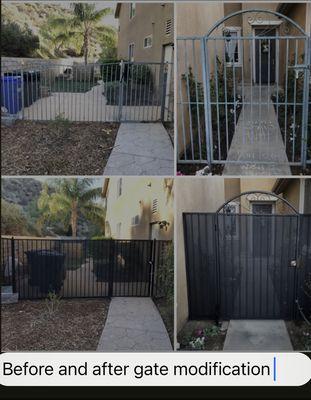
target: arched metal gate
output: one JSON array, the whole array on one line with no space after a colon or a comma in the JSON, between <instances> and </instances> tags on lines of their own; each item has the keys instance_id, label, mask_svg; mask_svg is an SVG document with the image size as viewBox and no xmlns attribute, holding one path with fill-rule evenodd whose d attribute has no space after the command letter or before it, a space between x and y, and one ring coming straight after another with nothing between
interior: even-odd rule
<instances>
[{"instance_id":1,"label":"arched metal gate","mask_svg":"<svg viewBox=\"0 0 311 400\"><path fill-rule=\"evenodd\" d=\"M183 214L189 310L190 319L210 318L233 319L295 319L301 317L299 310L306 313L311 312L310 290L311 276L311 215L298 214L290 204L274 193L259 191L244 193L226 203L215 213L187 213ZM252 204L252 209L247 209L247 204Z\"/></svg>"},{"instance_id":2,"label":"arched metal gate","mask_svg":"<svg viewBox=\"0 0 311 400\"><path fill-rule=\"evenodd\" d=\"M219 21L203 36L177 36L178 118L178 163L183 164L207 164L211 165L258 164L281 165L286 167L295 166L305 167L311 163L311 102L310 90L311 40L304 30L293 20L275 11L256 9L238 11L225 17ZM231 20L239 17L243 21L238 28Z\"/></svg>"}]
</instances>

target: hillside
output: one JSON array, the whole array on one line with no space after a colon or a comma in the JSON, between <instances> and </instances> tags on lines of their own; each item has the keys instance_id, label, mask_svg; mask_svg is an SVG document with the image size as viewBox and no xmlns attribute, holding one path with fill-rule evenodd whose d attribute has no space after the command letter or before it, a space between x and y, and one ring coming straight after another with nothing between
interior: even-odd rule
<instances>
[{"instance_id":1,"label":"hillside","mask_svg":"<svg viewBox=\"0 0 311 400\"><path fill-rule=\"evenodd\" d=\"M38 36L40 27L45 23L48 18L52 16L59 17L70 16L70 10L58 5L47 3L39 4L41 3L16 3L10 4L6 3L2 3L2 18L8 21L13 21L21 27L27 26Z\"/></svg>"},{"instance_id":2,"label":"hillside","mask_svg":"<svg viewBox=\"0 0 311 400\"><path fill-rule=\"evenodd\" d=\"M31 202L39 197L42 187L41 182L37 180L30 178L21 179L13 178L8 179L4 178L1 181L1 197L8 202L16 204L20 206L25 210Z\"/></svg>"}]
</instances>

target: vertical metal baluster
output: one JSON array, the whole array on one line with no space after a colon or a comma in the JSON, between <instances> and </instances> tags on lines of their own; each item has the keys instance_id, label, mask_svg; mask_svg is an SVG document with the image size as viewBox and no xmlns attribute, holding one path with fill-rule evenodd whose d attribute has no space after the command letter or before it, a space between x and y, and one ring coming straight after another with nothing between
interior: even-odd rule
<instances>
[{"instance_id":1,"label":"vertical metal baluster","mask_svg":"<svg viewBox=\"0 0 311 400\"><path fill-rule=\"evenodd\" d=\"M263 128L262 113L262 71L261 58L262 60L261 51L261 46L262 44L261 39L258 39L259 47L258 45L259 55L259 86L260 84L259 91L259 117L260 125L259 136L260 134L259 140L262 139Z\"/></svg>"},{"instance_id":2,"label":"vertical metal baluster","mask_svg":"<svg viewBox=\"0 0 311 400\"><path fill-rule=\"evenodd\" d=\"M308 114L310 106L310 76L311 54L311 37L307 38L304 38L304 64L308 67L303 70L303 91L302 106L301 104L302 110L302 119L300 135L301 135L301 163L303 168L305 169L307 164L308 148L308 137L311 133L308 130Z\"/></svg>"},{"instance_id":3,"label":"vertical metal baluster","mask_svg":"<svg viewBox=\"0 0 311 400\"><path fill-rule=\"evenodd\" d=\"M292 131L293 135L292 146L292 162L296 161L295 160L295 153L296 133L296 109L297 85L297 81L296 77L298 77L299 72L297 72L297 74L294 78L294 89L293 108L293 127ZM299 40L295 39L295 55L294 60L295 65L299 64L298 63L298 41ZM295 72L296 74L296 69Z\"/></svg>"},{"instance_id":4,"label":"vertical metal baluster","mask_svg":"<svg viewBox=\"0 0 311 400\"><path fill-rule=\"evenodd\" d=\"M256 80L256 76L254 76L254 51L255 47L254 45L255 41L252 37L249 42L250 46L250 58L251 62L250 69L250 105L251 113L250 124L251 122L250 131L250 139L251 137L250 143L254 143L255 132L254 131L253 107L253 85L255 84ZM243 101L244 103L244 98ZM244 104L243 107L244 109Z\"/></svg>"},{"instance_id":5,"label":"vertical metal baluster","mask_svg":"<svg viewBox=\"0 0 311 400\"><path fill-rule=\"evenodd\" d=\"M271 66L270 57L270 53L271 55L270 48L271 42L269 38L268 40L268 85L267 102L267 116L269 115L270 99L270 78L271 80L270 71ZM267 129L268 139L268 143L270 143L270 123L268 120Z\"/></svg>"},{"instance_id":6,"label":"vertical metal baluster","mask_svg":"<svg viewBox=\"0 0 311 400\"><path fill-rule=\"evenodd\" d=\"M276 66L275 71L276 69L276 74L275 79L276 77L277 93L277 97L276 112L277 120L280 126L279 119L279 77L280 67L279 63L280 53L280 45L279 38L277 35L276 42L276 62ZM286 148L285 146L285 150L286 152Z\"/></svg>"},{"instance_id":7,"label":"vertical metal baluster","mask_svg":"<svg viewBox=\"0 0 311 400\"><path fill-rule=\"evenodd\" d=\"M242 62L241 67L241 80L242 88L241 92L242 100L242 106L241 104L242 110L242 122L243 144L247 143L246 142L246 137L247 133L245 130L245 105L244 101L245 97L245 89L244 70L244 46L245 42L243 39L239 38L238 41L237 46L238 44L238 48L241 48L241 58ZM239 44L239 40L240 42L240 47Z\"/></svg>"},{"instance_id":8,"label":"vertical metal baluster","mask_svg":"<svg viewBox=\"0 0 311 400\"><path fill-rule=\"evenodd\" d=\"M286 38L286 51L285 70L285 104L282 106L285 106L285 110L284 131L285 131L284 135L284 139L286 152L289 150L290 150L288 145L287 147L287 120L288 100L288 76L289 48L289 40L290 39Z\"/></svg>"},{"instance_id":9,"label":"vertical metal baluster","mask_svg":"<svg viewBox=\"0 0 311 400\"><path fill-rule=\"evenodd\" d=\"M229 140L228 117L228 102L227 83L227 71L226 52L226 47L224 42L223 49L223 58L224 78L224 99L225 115L226 135L226 158L227 158L229 150Z\"/></svg>"},{"instance_id":10,"label":"vertical metal baluster","mask_svg":"<svg viewBox=\"0 0 311 400\"><path fill-rule=\"evenodd\" d=\"M185 129L184 107L183 101L182 90L182 78L181 71L179 71L179 59L177 58L177 73L179 93L180 102L179 105L180 105L179 109L181 113L182 133L183 142L183 146L184 160L187 160L186 142ZM177 155L179 159L179 140L177 140ZM179 52L177 52L177 57L178 57ZM177 135L180 135L179 131ZM179 44L180 40L179 42L176 42Z\"/></svg>"},{"instance_id":11,"label":"vertical metal baluster","mask_svg":"<svg viewBox=\"0 0 311 400\"><path fill-rule=\"evenodd\" d=\"M198 139L199 155L199 159L202 160L202 146L201 129L200 120L199 101L200 103L198 88L198 71L197 64L195 56L195 52L194 39L192 39L192 54L194 70L195 85L195 89L196 109L197 118L198 132Z\"/></svg>"},{"instance_id":12,"label":"vertical metal baluster","mask_svg":"<svg viewBox=\"0 0 311 400\"><path fill-rule=\"evenodd\" d=\"M213 39L214 53L214 64L215 84L216 104L217 125L218 148L218 158L220 162L222 160L221 153L221 146L220 129L220 125L219 106L219 94L218 77L218 73L217 54L216 39Z\"/></svg>"},{"instance_id":13,"label":"vertical metal baluster","mask_svg":"<svg viewBox=\"0 0 311 400\"><path fill-rule=\"evenodd\" d=\"M187 44L185 40L184 42L184 46L185 62L185 66L184 64L185 69L186 83L187 96L189 120L190 136L191 152L192 156L192 160L194 160L194 152L193 133L192 118L191 109L192 105L190 93L189 74L189 73L187 69L188 61Z\"/></svg>"}]
</instances>

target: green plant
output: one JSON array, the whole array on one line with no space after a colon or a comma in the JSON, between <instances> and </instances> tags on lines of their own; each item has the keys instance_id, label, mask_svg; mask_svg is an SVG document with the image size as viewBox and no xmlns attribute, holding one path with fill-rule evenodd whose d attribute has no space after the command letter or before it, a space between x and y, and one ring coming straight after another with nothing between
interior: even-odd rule
<instances>
[{"instance_id":1,"label":"green plant","mask_svg":"<svg viewBox=\"0 0 311 400\"><path fill-rule=\"evenodd\" d=\"M1 18L1 52L2 56L13 57L30 57L34 56L35 52L39 47L39 40L38 36L34 35L30 29L26 26L22 29L17 23L5 21Z\"/></svg>"},{"instance_id":2,"label":"green plant","mask_svg":"<svg viewBox=\"0 0 311 400\"><path fill-rule=\"evenodd\" d=\"M130 64L129 69L130 67L130 78L134 84L145 84L153 86L152 72L150 67L147 65L140 64L134 65L136 64Z\"/></svg>"},{"instance_id":3,"label":"green plant","mask_svg":"<svg viewBox=\"0 0 311 400\"><path fill-rule=\"evenodd\" d=\"M193 349L198 350L202 350L204 349L205 339L204 337L199 337L195 338L192 338L189 342L189 346Z\"/></svg>"},{"instance_id":4,"label":"green plant","mask_svg":"<svg viewBox=\"0 0 311 400\"><path fill-rule=\"evenodd\" d=\"M278 92L273 93L271 97L274 103L275 111L277 115L279 124L289 161L300 161L301 148L302 142L302 128L303 106L302 108L304 89L304 81L305 77L303 71L297 71L293 68L288 68L287 81L285 75L282 87ZM311 132L311 104L309 104L307 127L307 132ZM308 134L307 151L308 160L311 158L311 138ZM299 63L303 64L304 55L301 55ZM292 59L289 65L293 66L296 62ZM309 84L309 96L311 96L311 87Z\"/></svg>"},{"instance_id":5,"label":"green plant","mask_svg":"<svg viewBox=\"0 0 311 400\"><path fill-rule=\"evenodd\" d=\"M157 272L158 284L161 288L161 291L166 299L168 303L173 303L174 297L174 248L172 243L169 243L166 247L164 254L163 261L159 266Z\"/></svg>"},{"instance_id":6,"label":"green plant","mask_svg":"<svg viewBox=\"0 0 311 400\"><path fill-rule=\"evenodd\" d=\"M210 102L219 104L210 104L213 141L213 153L215 159L226 159L228 149L230 146L238 119L242 108L242 98L234 89L234 82L233 69L226 66L217 57L216 69L211 75L209 84L210 88ZM204 98L204 91L203 84L195 77L190 66L188 72L182 76L187 92L188 111L185 107L183 111L185 113L191 112L189 116L192 129L192 138L186 144L186 150L187 158L202 159L207 159L206 144L206 136ZM182 154L181 158L185 157Z\"/></svg>"},{"instance_id":7,"label":"green plant","mask_svg":"<svg viewBox=\"0 0 311 400\"><path fill-rule=\"evenodd\" d=\"M72 123L71 122L69 119L65 118L64 113L61 113L57 115L54 120L48 121L48 123L52 128L58 136L65 137L63 136L68 136L69 134L70 127Z\"/></svg>"},{"instance_id":8,"label":"green plant","mask_svg":"<svg viewBox=\"0 0 311 400\"><path fill-rule=\"evenodd\" d=\"M214 325L211 326L206 328L204 328L203 332L204 330L204 336L208 337L208 336L212 337L217 336L220 332L220 328L218 326Z\"/></svg>"},{"instance_id":9,"label":"green plant","mask_svg":"<svg viewBox=\"0 0 311 400\"><path fill-rule=\"evenodd\" d=\"M46 306L48 315L51 316L55 314L58 311L61 304L61 297L54 292L49 292L45 301Z\"/></svg>"},{"instance_id":10,"label":"green plant","mask_svg":"<svg viewBox=\"0 0 311 400\"><path fill-rule=\"evenodd\" d=\"M25 235L38 234L38 230L36 228L32 223L27 217L27 216L23 211L21 207L15 204L9 202L1 198L1 234L4 235L21 235L21 236Z\"/></svg>"}]
</instances>

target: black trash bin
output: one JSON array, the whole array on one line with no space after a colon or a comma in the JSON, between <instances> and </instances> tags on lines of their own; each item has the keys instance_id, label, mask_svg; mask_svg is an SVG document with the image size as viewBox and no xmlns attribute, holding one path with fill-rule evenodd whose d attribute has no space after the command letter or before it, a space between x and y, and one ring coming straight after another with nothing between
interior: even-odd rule
<instances>
[{"instance_id":1,"label":"black trash bin","mask_svg":"<svg viewBox=\"0 0 311 400\"><path fill-rule=\"evenodd\" d=\"M23 73L23 97L24 107L28 107L34 103L34 102L40 98L40 84L41 76L40 71L26 71L24 72ZM9 73L5 73L4 76L21 76L21 72L11 72Z\"/></svg>"},{"instance_id":2,"label":"black trash bin","mask_svg":"<svg viewBox=\"0 0 311 400\"><path fill-rule=\"evenodd\" d=\"M34 103L34 102L40 98L40 71L28 71L23 73L23 78L24 100L24 106L27 107Z\"/></svg>"},{"instance_id":3,"label":"black trash bin","mask_svg":"<svg viewBox=\"0 0 311 400\"><path fill-rule=\"evenodd\" d=\"M65 265L64 267L65 256L64 254L53 250L31 250L25 252L30 270L30 278L29 283L31 286L35 286L39 287L41 293L46 293L52 292L59 293L63 284L65 276Z\"/></svg>"}]
</instances>

